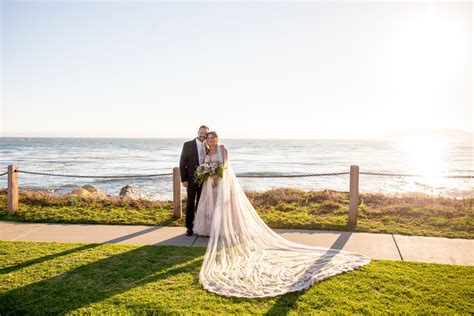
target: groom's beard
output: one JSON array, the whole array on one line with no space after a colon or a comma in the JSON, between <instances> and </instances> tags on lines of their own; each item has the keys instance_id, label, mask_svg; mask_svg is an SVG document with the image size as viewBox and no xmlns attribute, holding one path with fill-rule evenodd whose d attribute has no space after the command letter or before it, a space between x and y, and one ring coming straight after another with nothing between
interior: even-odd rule
<instances>
[{"instance_id":1,"label":"groom's beard","mask_svg":"<svg viewBox=\"0 0 474 316\"><path fill-rule=\"evenodd\" d=\"M206 139L206 137L198 137L198 139L202 142L204 142Z\"/></svg>"}]
</instances>

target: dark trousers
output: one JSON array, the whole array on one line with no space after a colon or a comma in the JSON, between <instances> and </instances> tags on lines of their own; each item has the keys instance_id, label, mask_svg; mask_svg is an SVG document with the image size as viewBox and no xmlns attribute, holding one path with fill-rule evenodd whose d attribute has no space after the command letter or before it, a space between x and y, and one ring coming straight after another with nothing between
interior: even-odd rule
<instances>
[{"instance_id":1,"label":"dark trousers","mask_svg":"<svg viewBox=\"0 0 474 316\"><path fill-rule=\"evenodd\" d=\"M202 186L193 185L189 185L187 189L187 196L186 217L186 226L187 228L192 230L193 228L194 217L197 207L201 193Z\"/></svg>"}]
</instances>

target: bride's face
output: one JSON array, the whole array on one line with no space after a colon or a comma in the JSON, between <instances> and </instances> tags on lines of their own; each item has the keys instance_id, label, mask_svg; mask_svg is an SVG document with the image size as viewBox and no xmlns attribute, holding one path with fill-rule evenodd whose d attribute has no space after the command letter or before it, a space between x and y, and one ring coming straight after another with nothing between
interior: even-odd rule
<instances>
[{"instance_id":1,"label":"bride's face","mask_svg":"<svg viewBox=\"0 0 474 316\"><path fill-rule=\"evenodd\" d=\"M209 146L211 147L217 145L217 141L216 137L212 134L209 134L207 137L206 141Z\"/></svg>"}]
</instances>

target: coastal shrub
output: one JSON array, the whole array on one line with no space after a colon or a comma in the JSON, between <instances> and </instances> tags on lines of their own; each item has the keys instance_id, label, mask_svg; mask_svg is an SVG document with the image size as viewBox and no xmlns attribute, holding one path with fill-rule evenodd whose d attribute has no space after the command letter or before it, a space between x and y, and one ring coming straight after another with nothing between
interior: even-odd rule
<instances>
[{"instance_id":1,"label":"coastal shrub","mask_svg":"<svg viewBox=\"0 0 474 316\"><path fill-rule=\"evenodd\" d=\"M328 190L317 192L282 188L261 192L245 192L263 220L272 228L312 229L331 230L344 230L428 236L440 236L452 238L474 238L474 197L452 198L409 193L400 195L375 193L364 193L360 195L357 227L347 227L349 198L347 193ZM13 214L7 211L7 190L0 190L0 220L27 222L56 223L80 223L179 226L184 226L184 218L176 219L173 215L173 206L171 201L154 201L142 199L135 200L128 198L72 195L54 196L49 192L35 192L20 190L19 211ZM183 213L185 213L185 201L183 201Z\"/></svg>"}]
</instances>

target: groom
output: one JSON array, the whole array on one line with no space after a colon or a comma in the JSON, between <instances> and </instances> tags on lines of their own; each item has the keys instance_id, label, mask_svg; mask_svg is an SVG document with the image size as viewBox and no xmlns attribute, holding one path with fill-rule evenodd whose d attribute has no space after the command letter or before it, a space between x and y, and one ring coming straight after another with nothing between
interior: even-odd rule
<instances>
[{"instance_id":1,"label":"groom","mask_svg":"<svg viewBox=\"0 0 474 316\"><path fill-rule=\"evenodd\" d=\"M187 190L186 222L187 231L186 236L193 236L193 228L194 214L198 204L201 192L201 186L195 182L194 173L198 166L204 162L206 151L204 141L209 130L208 126L202 125L200 127L196 138L184 143L180 159L180 165L181 181L183 185Z\"/></svg>"}]
</instances>

